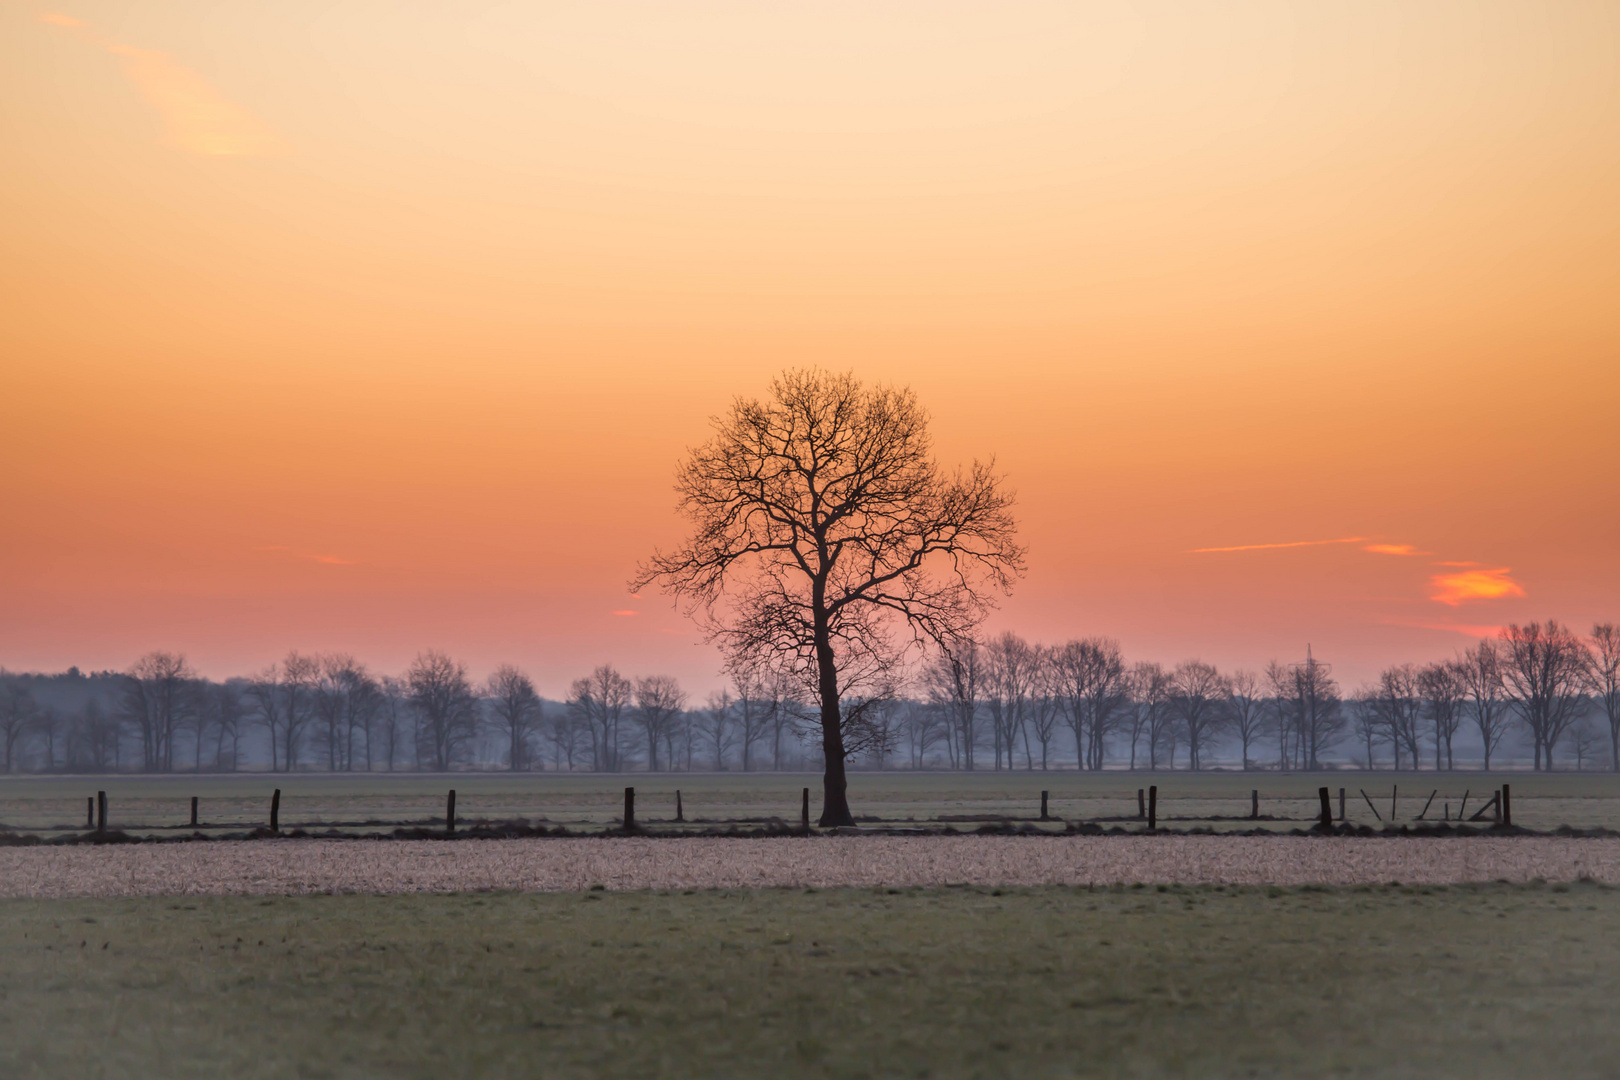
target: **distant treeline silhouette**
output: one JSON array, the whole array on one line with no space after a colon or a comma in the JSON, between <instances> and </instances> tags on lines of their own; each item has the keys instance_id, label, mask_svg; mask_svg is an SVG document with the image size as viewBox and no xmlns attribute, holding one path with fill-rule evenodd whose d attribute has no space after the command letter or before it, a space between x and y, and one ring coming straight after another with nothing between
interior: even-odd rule
<instances>
[{"instance_id":1,"label":"distant treeline silhouette","mask_svg":"<svg viewBox=\"0 0 1620 1080\"><path fill-rule=\"evenodd\" d=\"M1447 769L1472 762L1489 769L1511 745L1536 768L1620 768L1620 627L1604 622L1586 637L1550 620L1507 628L1442 662L1395 665L1347 695L1311 650L1299 661L1225 673L1196 659L1171 666L1127 659L1114 639L1094 636L1048 647L1008 633L934 657L917 669L905 693L859 703L871 732L858 764L868 769L1199 769L1213 766L1303 770L1342 766ZM430 649L398 676L375 674L350 655L293 653L255 675L218 681L200 678L180 654L153 651L122 672L0 675L0 751L5 772L234 771L242 768L341 772L483 768L540 771L800 770L820 768L813 711L767 670L732 669L730 685L694 705L672 676L626 677L607 664L574 682L565 701L543 701L525 672L506 664L476 686L462 663Z\"/></svg>"}]
</instances>

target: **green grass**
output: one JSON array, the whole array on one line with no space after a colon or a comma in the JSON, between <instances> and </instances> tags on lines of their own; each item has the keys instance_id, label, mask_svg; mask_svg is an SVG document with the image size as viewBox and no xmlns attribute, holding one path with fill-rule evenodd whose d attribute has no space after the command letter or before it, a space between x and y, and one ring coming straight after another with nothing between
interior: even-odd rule
<instances>
[{"instance_id":1,"label":"green grass","mask_svg":"<svg viewBox=\"0 0 1620 1080\"><path fill-rule=\"evenodd\" d=\"M691 1076L1609 1076L1620 1045L1612 1007L1620 988L1620 892L1593 885L1311 890L1201 888L530 894L32 901L0 901L0 1074L8 1077Z\"/></svg>"},{"instance_id":2,"label":"green grass","mask_svg":"<svg viewBox=\"0 0 1620 1080\"><path fill-rule=\"evenodd\" d=\"M775 817L797 821L802 787L811 788L813 813L820 814L820 777L804 774L738 773L710 774L280 774L0 778L0 827L44 833L83 827L86 797L101 789L109 793L111 826L136 832L185 828L192 794L201 798L201 823L223 830L240 830L267 822L271 790L282 788L282 827L332 825L368 832L403 821L441 821L447 788L457 788L460 820L524 818L590 830L606 827L622 813L623 787L634 785L641 822L669 829L676 789L682 790L687 818L695 824ZM1020 771L996 773L856 773L850 778L851 801L856 815L892 823L935 822L942 816L1002 815L1031 818L1038 814L1041 789L1051 791L1051 813L1067 819L1135 819L1137 788L1159 786L1161 816L1170 827L1248 828L1249 791L1260 791L1262 814L1281 819L1260 825L1285 830L1312 823L1318 811L1317 787L1330 786L1336 811L1338 788L1346 788L1348 819L1357 824L1379 824L1357 790L1365 788L1387 820L1392 786L1399 786L1398 823L1411 822L1433 789L1440 789L1427 817L1441 819L1447 802L1455 814L1467 789L1470 813L1504 780L1513 785L1514 823L1531 828L1620 826L1620 776L1604 773L1317 773L1044 773ZM1232 819L1222 822L1180 820L1218 816Z\"/></svg>"}]
</instances>

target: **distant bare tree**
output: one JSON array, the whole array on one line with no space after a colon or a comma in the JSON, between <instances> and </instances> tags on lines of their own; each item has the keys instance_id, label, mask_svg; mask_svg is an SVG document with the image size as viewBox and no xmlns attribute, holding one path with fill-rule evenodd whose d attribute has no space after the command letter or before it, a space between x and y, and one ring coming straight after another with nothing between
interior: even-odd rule
<instances>
[{"instance_id":1,"label":"distant bare tree","mask_svg":"<svg viewBox=\"0 0 1620 1080\"><path fill-rule=\"evenodd\" d=\"M906 741L908 764L913 770L924 768L932 749L946 738L945 723L942 709L937 705L914 702L904 715L900 730Z\"/></svg>"},{"instance_id":2,"label":"distant bare tree","mask_svg":"<svg viewBox=\"0 0 1620 1080\"><path fill-rule=\"evenodd\" d=\"M190 684L195 675L182 655L154 650L137 660L124 677L124 717L138 733L142 741L143 766L146 771L172 771L174 762L174 735L190 719L189 708L194 702Z\"/></svg>"},{"instance_id":3,"label":"distant bare tree","mask_svg":"<svg viewBox=\"0 0 1620 1080\"><path fill-rule=\"evenodd\" d=\"M1032 649L1031 658L1032 667L1027 715L1027 731L1033 734L1041 749L1040 762L1042 771L1048 771L1052 746L1058 725L1063 716L1061 675L1057 668L1055 650L1045 646L1038 646Z\"/></svg>"},{"instance_id":4,"label":"distant bare tree","mask_svg":"<svg viewBox=\"0 0 1620 1080\"><path fill-rule=\"evenodd\" d=\"M1166 747L1168 734L1173 725L1173 715L1170 708L1171 678L1159 663L1143 661L1135 664L1131 670L1133 712L1132 719L1131 769L1135 769L1137 752L1136 748L1137 740L1145 734L1148 746L1150 771L1158 769L1158 755Z\"/></svg>"},{"instance_id":5,"label":"distant bare tree","mask_svg":"<svg viewBox=\"0 0 1620 1080\"><path fill-rule=\"evenodd\" d=\"M313 714L312 705L319 668L316 658L299 654L293 651L279 665L273 664L249 681L248 693L255 706L257 717L269 734L273 770L293 771L297 766L304 732Z\"/></svg>"},{"instance_id":6,"label":"distant bare tree","mask_svg":"<svg viewBox=\"0 0 1620 1080\"><path fill-rule=\"evenodd\" d=\"M1261 735L1265 722L1265 701L1260 677L1254 672L1240 669L1232 673L1227 679L1224 690L1224 703L1227 725L1239 740L1244 771L1251 769L1251 748Z\"/></svg>"},{"instance_id":7,"label":"distant bare tree","mask_svg":"<svg viewBox=\"0 0 1620 1080\"><path fill-rule=\"evenodd\" d=\"M407 728L410 722L408 707L409 688L402 679L392 676L384 676L378 682L378 692L377 739L383 751L387 771L394 772L402 743L414 745L414 737L408 737ZM368 756L368 770L372 761Z\"/></svg>"},{"instance_id":8,"label":"distant bare tree","mask_svg":"<svg viewBox=\"0 0 1620 1080\"><path fill-rule=\"evenodd\" d=\"M975 751L980 740L977 719L983 675L982 650L971 640L965 639L942 651L924 667L924 681L930 700L942 710L945 716L952 767L972 771L975 767Z\"/></svg>"},{"instance_id":9,"label":"distant bare tree","mask_svg":"<svg viewBox=\"0 0 1620 1080\"><path fill-rule=\"evenodd\" d=\"M753 748L769 734L779 700L773 685L776 680L752 667L734 669L730 672L736 697L735 715L743 772L751 771L753 764Z\"/></svg>"},{"instance_id":10,"label":"distant bare tree","mask_svg":"<svg viewBox=\"0 0 1620 1080\"><path fill-rule=\"evenodd\" d=\"M1375 685L1364 685L1354 692L1349 701L1349 713L1351 729L1364 748L1366 756L1365 769L1377 769L1376 748L1388 739L1388 729L1379 700L1379 688Z\"/></svg>"},{"instance_id":11,"label":"distant bare tree","mask_svg":"<svg viewBox=\"0 0 1620 1080\"><path fill-rule=\"evenodd\" d=\"M71 770L91 773L107 771L118 768L121 727L119 719L104 712L100 702L95 698L90 698L71 721L67 749L68 765Z\"/></svg>"},{"instance_id":12,"label":"distant bare tree","mask_svg":"<svg viewBox=\"0 0 1620 1080\"><path fill-rule=\"evenodd\" d=\"M647 739L649 770L655 772L659 770L658 747L660 741L668 742L671 729L677 724L686 703L686 695L675 678L667 675L646 677L634 681L634 695L637 714ZM672 769L675 763L672 758L667 761L667 766Z\"/></svg>"},{"instance_id":13,"label":"distant bare tree","mask_svg":"<svg viewBox=\"0 0 1620 1080\"><path fill-rule=\"evenodd\" d=\"M631 704L633 689L631 682L610 665L602 665L585 678L577 680L572 684L568 706L590 737L593 771L616 772L621 770L621 746L620 729L623 711Z\"/></svg>"},{"instance_id":14,"label":"distant bare tree","mask_svg":"<svg viewBox=\"0 0 1620 1080\"><path fill-rule=\"evenodd\" d=\"M867 388L852 376L804 369L777 378L769 402L737 400L728 415L715 421L715 438L693 452L677 476L682 508L696 527L691 539L671 555L656 555L631 584L636 590L656 582L687 601L728 655L759 659L791 675L816 710L825 766L822 826L852 825L844 761L870 737L860 705L843 709L845 695L873 704L892 696L895 670L904 647L894 640L901 629L916 646L927 642L946 650L973 633L996 590L1008 591L1024 560L1010 511L1012 498L992 466L976 463L967 474L945 475L933 459L925 414L909 389Z\"/></svg>"},{"instance_id":15,"label":"distant bare tree","mask_svg":"<svg viewBox=\"0 0 1620 1080\"><path fill-rule=\"evenodd\" d=\"M999 770L1004 751L1008 770L1013 768L1016 744L1021 734L1025 745L1027 769L1034 766L1024 725L1025 715L1036 671L1035 652L1025 640L1013 633L1006 632L990 640L983 648L985 662L984 699L992 724L995 767Z\"/></svg>"},{"instance_id":16,"label":"distant bare tree","mask_svg":"<svg viewBox=\"0 0 1620 1080\"><path fill-rule=\"evenodd\" d=\"M1454 769L1452 740L1461 724L1467 693L1465 674L1458 663L1453 661L1441 661L1426 666L1419 671L1417 686L1432 725L1435 748L1435 769Z\"/></svg>"},{"instance_id":17,"label":"distant bare tree","mask_svg":"<svg viewBox=\"0 0 1620 1080\"><path fill-rule=\"evenodd\" d=\"M1170 706L1181 732L1188 738L1189 766L1193 771L1201 768L1203 748L1222 731L1226 717L1222 704L1226 697L1225 681L1214 666L1197 660L1190 660L1177 665L1170 677Z\"/></svg>"},{"instance_id":18,"label":"distant bare tree","mask_svg":"<svg viewBox=\"0 0 1620 1080\"><path fill-rule=\"evenodd\" d=\"M1069 642L1055 650L1051 661L1058 697L1075 740L1078 766L1082 769L1099 770L1103 767L1108 736L1127 718L1133 724L1131 766L1135 768L1136 712L1131 696L1135 684L1117 641L1103 636Z\"/></svg>"},{"instance_id":19,"label":"distant bare tree","mask_svg":"<svg viewBox=\"0 0 1620 1080\"><path fill-rule=\"evenodd\" d=\"M212 688L209 697L210 726L215 735L215 749L213 757L213 769L236 772L239 762L241 728L246 716L242 698L243 690L239 680L230 680ZM226 749L227 741L229 745L228 754Z\"/></svg>"},{"instance_id":20,"label":"distant bare tree","mask_svg":"<svg viewBox=\"0 0 1620 1080\"><path fill-rule=\"evenodd\" d=\"M711 751L713 765L716 771L725 771L727 757L733 744L734 726L732 716L733 700L726 689L709 694L705 709L698 710L695 719L697 732L701 735Z\"/></svg>"},{"instance_id":21,"label":"distant bare tree","mask_svg":"<svg viewBox=\"0 0 1620 1080\"><path fill-rule=\"evenodd\" d=\"M1500 633L1503 650L1502 674L1509 698L1535 745L1535 768L1551 768L1556 745L1566 729L1578 719L1585 706L1584 696L1589 684L1589 659L1583 643L1574 633L1551 619L1545 623L1511 624Z\"/></svg>"},{"instance_id":22,"label":"distant bare tree","mask_svg":"<svg viewBox=\"0 0 1620 1080\"><path fill-rule=\"evenodd\" d=\"M1375 706L1384 725L1387 738L1394 750L1396 771L1400 770L1403 752L1414 770L1421 768L1421 718L1423 705L1419 689L1419 672L1414 664L1391 666L1380 673Z\"/></svg>"},{"instance_id":23,"label":"distant bare tree","mask_svg":"<svg viewBox=\"0 0 1620 1080\"><path fill-rule=\"evenodd\" d=\"M1572 727L1569 731L1571 748L1576 760L1576 770L1585 770L1587 762L1596 758L1600 742L1600 734L1591 721L1589 716L1583 715Z\"/></svg>"},{"instance_id":24,"label":"distant bare tree","mask_svg":"<svg viewBox=\"0 0 1620 1080\"><path fill-rule=\"evenodd\" d=\"M1502 673L1502 653L1500 645L1491 639L1482 639L1472 648L1464 651L1456 662L1464 683L1468 707L1471 712L1483 746L1483 768L1489 772L1492 756L1505 736L1509 714L1506 690Z\"/></svg>"},{"instance_id":25,"label":"distant bare tree","mask_svg":"<svg viewBox=\"0 0 1620 1080\"><path fill-rule=\"evenodd\" d=\"M503 664L496 668L487 681L486 690L495 727L502 735L506 744L505 754L509 771L520 771L530 769L531 743L542 718L540 699L530 678L513 664Z\"/></svg>"},{"instance_id":26,"label":"distant bare tree","mask_svg":"<svg viewBox=\"0 0 1620 1080\"><path fill-rule=\"evenodd\" d=\"M448 771L452 764L460 760L476 734L478 715L478 703L468 679L465 666L437 650L428 650L418 655L408 668L405 677L410 701L420 720L417 730L419 758L427 759L435 771Z\"/></svg>"},{"instance_id":27,"label":"distant bare tree","mask_svg":"<svg viewBox=\"0 0 1620 1080\"><path fill-rule=\"evenodd\" d=\"M1608 724L1611 744L1611 768L1620 773L1620 625L1612 623L1600 623L1593 627L1591 642L1591 665L1590 682Z\"/></svg>"},{"instance_id":28,"label":"distant bare tree","mask_svg":"<svg viewBox=\"0 0 1620 1080\"><path fill-rule=\"evenodd\" d=\"M542 729L545 738L552 750L553 769L560 771L565 767L570 772L574 770L577 758L581 753L581 738L580 729L583 724L574 709L570 708L548 710Z\"/></svg>"}]
</instances>

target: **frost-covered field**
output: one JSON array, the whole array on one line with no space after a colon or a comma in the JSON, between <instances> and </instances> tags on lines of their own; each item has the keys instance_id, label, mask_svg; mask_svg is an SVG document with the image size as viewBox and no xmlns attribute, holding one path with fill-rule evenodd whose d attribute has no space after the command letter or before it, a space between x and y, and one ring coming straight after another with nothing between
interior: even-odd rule
<instances>
[{"instance_id":1,"label":"frost-covered field","mask_svg":"<svg viewBox=\"0 0 1620 1080\"><path fill-rule=\"evenodd\" d=\"M1620 884L1620 839L1536 838L1337 838L1178 836L1086 837L887 837L615 839L600 838L464 841L341 841L303 840L0 849L0 897L45 897L214 894L396 893L492 890L544 891L769 887L1151 884L1317 885L1412 884L1593 880Z\"/></svg>"}]
</instances>

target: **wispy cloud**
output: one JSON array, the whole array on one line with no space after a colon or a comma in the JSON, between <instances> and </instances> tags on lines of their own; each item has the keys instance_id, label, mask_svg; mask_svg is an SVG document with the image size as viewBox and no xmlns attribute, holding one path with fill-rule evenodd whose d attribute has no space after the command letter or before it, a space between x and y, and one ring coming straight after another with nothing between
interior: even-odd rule
<instances>
[{"instance_id":1,"label":"wispy cloud","mask_svg":"<svg viewBox=\"0 0 1620 1080\"><path fill-rule=\"evenodd\" d=\"M625 609L623 610L616 610L611 613L615 616L634 616L639 615L639 612L634 610Z\"/></svg>"},{"instance_id":2,"label":"wispy cloud","mask_svg":"<svg viewBox=\"0 0 1620 1080\"><path fill-rule=\"evenodd\" d=\"M251 549L257 552L282 552L293 558L318 563L324 565L343 566L360 565L360 560L344 558L336 555L299 552L287 545L259 545Z\"/></svg>"},{"instance_id":3,"label":"wispy cloud","mask_svg":"<svg viewBox=\"0 0 1620 1080\"><path fill-rule=\"evenodd\" d=\"M1388 625L1436 630L1455 633L1474 638L1486 638L1498 636L1502 628L1498 625L1464 624L1444 622L1398 620L1385 620L1383 624Z\"/></svg>"},{"instance_id":4,"label":"wispy cloud","mask_svg":"<svg viewBox=\"0 0 1620 1080\"><path fill-rule=\"evenodd\" d=\"M1455 607L1470 601L1522 597L1526 595L1524 588L1509 576L1510 568L1503 567L1494 569L1466 569L1451 573L1434 574L1431 578L1431 600Z\"/></svg>"},{"instance_id":5,"label":"wispy cloud","mask_svg":"<svg viewBox=\"0 0 1620 1080\"><path fill-rule=\"evenodd\" d=\"M272 156L285 152L285 143L247 111L224 97L203 77L162 51L140 48L99 36L84 20L59 12L44 12L38 21L62 28L120 58L126 76L163 121L170 146L202 156Z\"/></svg>"},{"instance_id":6,"label":"wispy cloud","mask_svg":"<svg viewBox=\"0 0 1620 1080\"><path fill-rule=\"evenodd\" d=\"M1375 543L1366 545L1361 550L1372 553L1400 556L1427 555L1432 553L1418 550L1414 545L1405 544Z\"/></svg>"},{"instance_id":7,"label":"wispy cloud","mask_svg":"<svg viewBox=\"0 0 1620 1080\"><path fill-rule=\"evenodd\" d=\"M1358 543L1366 541L1367 537L1347 537L1337 539L1272 543L1266 543L1192 549L1190 553L1215 553L1278 549Z\"/></svg>"}]
</instances>

